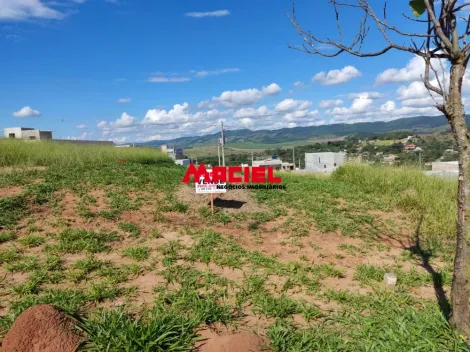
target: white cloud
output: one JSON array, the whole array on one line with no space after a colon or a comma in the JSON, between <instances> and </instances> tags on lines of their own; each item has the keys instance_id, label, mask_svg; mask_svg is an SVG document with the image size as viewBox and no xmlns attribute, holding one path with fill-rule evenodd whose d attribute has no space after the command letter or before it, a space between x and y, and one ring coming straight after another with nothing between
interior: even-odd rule
<instances>
[{"instance_id":1,"label":"white cloud","mask_svg":"<svg viewBox=\"0 0 470 352\"><path fill-rule=\"evenodd\" d=\"M141 142L146 142L156 140L164 140L165 138L161 135L157 134L159 135L154 135L144 136L138 135L136 139L136 142L143 143Z\"/></svg>"},{"instance_id":2,"label":"white cloud","mask_svg":"<svg viewBox=\"0 0 470 352\"><path fill-rule=\"evenodd\" d=\"M356 99L362 97L368 98L371 99L379 99L383 97L383 94L382 94L378 92L361 92L359 93L352 93L348 94L348 99Z\"/></svg>"},{"instance_id":3,"label":"white cloud","mask_svg":"<svg viewBox=\"0 0 470 352\"><path fill-rule=\"evenodd\" d=\"M107 122L103 120L102 121L98 121L97 126L98 129L103 129L107 127Z\"/></svg>"},{"instance_id":4,"label":"white cloud","mask_svg":"<svg viewBox=\"0 0 470 352\"><path fill-rule=\"evenodd\" d=\"M329 115L349 115L360 114L368 111L369 107L373 103L373 99L369 98L367 94L363 94L354 99L350 107L349 108L343 107L336 107L332 110L327 110L325 113Z\"/></svg>"},{"instance_id":5,"label":"white cloud","mask_svg":"<svg viewBox=\"0 0 470 352\"><path fill-rule=\"evenodd\" d=\"M73 140L88 140L90 135L92 135L87 132L83 132L80 136L68 136L64 139Z\"/></svg>"},{"instance_id":6,"label":"white cloud","mask_svg":"<svg viewBox=\"0 0 470 352\"><path fill-rule=\"evenodd\" d=\"M185 16L190 17L196 18L211 17L221 17L225 16L230 15L230 11L226 10L215 10L217 11L203 12L191 12L185 13Z\"/></svg>"},{"instance_id":7,"label":"white cloud","mask_svg":"<svg viewBox=\"0 0 470 352\"><path fill-rule=\"evenodd\" d=\"M191 80L190 78L186 77L179 77L175 76L171 77L165 76L152 76L150 77L149 77L148 81L154 83L176 83L187 82Z\"/></svg>"},{"instance_id":8,"label":"white cloud","mask_svg":"<svg viewBox=\"0 0 470 352\"><path fill-rule=\"evenodd\" d=\"M424 86L423 82L416 81L414 82L413 82L407 86L400 86L397 90L397 99L400 100L404 100L418 98L423 98L429 96L429 93L425 86Z\"/></svg>"},{"instance_id":9,"label":"white cloud","mask_svg":"<svg viewBox=\"0 0 470 352\"><path fill-rule=\"evenodd\" d=\"M428 96L423 98L418 98L402 100L401 102L402 106L417 107L426 107L435 106L436 104L439 100L434 100L432 97Z\"/></svg>"},{"instance_id":10,"label":"white cloud","mask_svg":"<svg viewBox=\"0 0 470 352\"><path fill-rule=\"evenodd\" d=\"M318 82L323 85L333 85L342 84L360 76L361 76L361 72L357 70L354 66L347 66L340 70L332 70L327 73L323 71L318 73L312 78L312 82Z\"/></svg>"},{"instance_id":11,"label":"white cloud","mask_svg":"<svg viewBox=\"0 0 470 352\"><path fill-rule=\"evenodd\" d=\"M275 83L273 83L266 87L264 87L262 88L262 92L263 96L272 96L278 94L281 90L280 86Z\"/></svg>"},{"instance_id":12,"label":"white cloud","mask_svg":"<svg viewBox=\"0 0 470 352\"><path fill-rule=\"evenodd\" d=\"M78 129L85 129L88 127L86 125L82 124L78 125L75 127Z\"/></svg>"},{"instance_id":13,"label":"white cloud","mask_svg":"<svg viewBox=\"0 0 470 352\"><path fill-rule=\"evenodd\" d=\"M246 117L247 118L242 118L240 121L243 126L246 127L252 127L254 124L254 120L250 118Z\"/></svg>"},{"instance_id":14,"label":"white cloud","mask_svg":"<svg viewBox=\"0 0 470 352\"><path fill-rule=\"evenodd\" d=\"M124 112L121 116L121 117L116 120L117 121L111 123L110 125L115 128L121 128L132 127L135 123L137 119L134 117Z\"/></svg>"},{"instance_id":15,"label":"white cloud","mask_svg":"<svg viewBox=\"0 0 470 352\"><path fill-rule=\"evenodd\" d=\"M267 106L262 106L257 109L251 108L242 108L236 111L233 115L236 118L258 117L265 117L271 115L272 113L268 108Z\"/></svg>"},{"instance_id":16,"label":"white cloud","mask_svg":"<svg viewBox=\"0 0 470 352\"><path fill-rule=\"evenodd\" d=\"M25 106L18 111L13 113L13 116L19 118L32 117L36 117L41 115L39 111L37 110L32 109L30 106Z\"/></svg>"},{"instance_id":17,"label":"white cloud","mask_svg":"<svg viewBox=\"0 0 470 352\"><path fill-rule=\"evenodd\" d=\"M279 103L275 106L276 111L285 112L289 112L297 109L302 110L304 110L310 108L312 104L313 103L309 101L305 101L290 99L285 99Z\"/></svg>"},{"instance_id":18,"label":"white cloud","mask_svg":"<svg viewBox=\"0 0 470 352\"><path fill-rule=\"evenodd\" d=\"M212 101L206 100L198 103L197 107L199 108L197 109L214 109L216 106L216 104L211 102Z\"/></svg>"},{"instance_id":19,"label":"white cloud","mask_svg":"<svg viewBox=\"0 0 470 352\"><path fill-rule=\"evenodd\" d=\"M323 100L319 102L319 107L322 108L330 108L343 104L343 100L339 99L335 100Z\"/></svg>"},{"instance_id":20,"label":"white cloud","mask_svg":"<svg viewBox=\"0 0 470 352\"><path fill-rule=\"evenodd\" d=\"M62 13L53 9L39 0L0 0L0 20L21 21L31 19L51 19L60 20L66 16Z\"/></svg>"},{"instance_id":21,"label":"white cloud","mask_svg":"<svg viewBox=\"0 0 470 352\"><path fill-rule=\"evenodd\" d=\"M319 116L319 112L318 110L310 111L308 109L304 109L300 110L299 108L299 110L285 114L284 117L285 120L293 121L295 120L310 119L314 119Z\"/></svg>"},{"instance_id":22,"label":"white cloud","mask_svg":"<svg viewBox=\"0 0 470 352\"><path fill-rule=\"evenodd\" d=\"M186 102L182 104L177 104L172 107L174 108L168 111L161 109L154 109L148 110L145 117L142 122L144 125L159 124L171 124L185 122L190 120L189 108L189 104Z\"/></svg>"},{"instance_id":23,"label":"white cloud","mask_svg":"<svg viewBox=\"0 0 470 352\"><path fill-rule=\"evenodd\" d=\"M378 75L376 79L376 84L381 85L381 84L396 83L408 82L417 81L421 81L421 77L424 75L425 69L425 64L424 59L418 56L414 56L408 63L405 67L400 69L392 68L386 70ZM439 59L432 59L431 62L432 66L438 71L436 72L441 72L441 64L439 63ZM442 60L442 65L446 70L447 63ZM431 78L435 77L431 71Z\"/></svg>"},{"instance_id":24,"label":"white cloud","mask_svg":"<svg viewBox=\"0 0 470 352\"><path fill-rule=\"evenodd\" d=\"M121 98L117 100L119 101L117 102L122 103L130 103L132 99L130 98Z\"/></svg>"},{"instance_id":25,"label":"white cloud","mask_svg":"<svg viewBox=\"0 0 470 352\"><path fill-rule=\"evenodd\" d=\"M297 81L293 83L293 86L296 88L303 88L305 86L303 82L299 81Z\"/></svg>"},{"instance_id":26,"label":"white cloud","mask_svg":"<svg viewBox=\"0 0 470 352\"><path fill-rule=\"evenodd\" d=\"M395 110L396 108L396 103L393 101L388 101L382 105L381 106L381 111L386 112L390 112Z\"/></svg>"},{"instance_id":27,"label":"white cloud","mask_svg":"<svg viewBox=\"0 0 470 352\"><path fill-rule=\"evenodd\" d=\"M196 76L196 77L200 77L200 78L209 76L214 75L218 75L228 73L238 72L241 70L238 68L225 68L227 69L212 70L206 71L204 70L200 71L196 71L194 70L190 72Z\"/></svg>"},{"instance_id":28,"label":"white cloud","mask_svg":"<svg viewBox=\"0 0 470 352\"><path fill-rule=\"evenodd\" d=\"M213 97L212 101L223 105L227 107L231 107L246 106L251 105L257 102L267 96L273 96L279 93L281 89L278 84L273 83L268 86L261 89L261 90L253 88L244 90L236 91L226 91L222 93L219 97Z\"/></svg>"}]
</instances>

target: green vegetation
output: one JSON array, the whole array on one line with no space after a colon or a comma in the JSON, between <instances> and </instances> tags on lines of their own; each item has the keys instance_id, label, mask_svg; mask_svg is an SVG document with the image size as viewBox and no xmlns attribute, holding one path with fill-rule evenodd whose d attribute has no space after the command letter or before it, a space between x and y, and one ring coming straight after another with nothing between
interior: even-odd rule
<instances>
[{"instance_id":1,"label":"green vegetation","mask_svg":"<svg viewBox=\"0 0 470 352\"><path fill-rule=\"evenodd\" d=\"M457 182L425 176L419 169L405 168L395 168L384 166L376 166L372 167L350 164L339 169L333 174L332 179L347 185L356 187L366 194L371 195L380 195L384 206L400 208L413 217L418 227L419 234L430 235L438 239L443 237L450 238L455 237L456 225L455 217L456 211L455 197L457 190Z\"/></svg>"},{"instance_id":2,"label":"green vegetation","mask_svg":"<svg viewBox=\"0 0 470 352\"><path fill-rule=\"evenodd\" d=\"M84 251L91 253L95 253L105 251L110 249L108 243L118 239L118 235L113 232L107 232L103 231L99 232L95 232L83 229L71 229L61 232L58 236L59 244L50 247L51 250L57 250L62 252L73 253Z\"/></svg>"},{"instance_id":3,"label":"green vegetation","mask_svg":"<svg viewBox=\"0 0 470 352\"><path fill-rule=\"evenodd\" d=\"M29 142L20 140L0 139L0 166L40 166L73 167L97 165L103 165L112 162L116 163L117 159L121 159L127 162L135 162L145 164L156 164L166 160L170 162L168 157L156 149L152 148L117 148L113 146L99 145L80 145L46 141L36 142Z\"/></svg>"},{"instance_id":4,"label":"green vegetation","mask_svg":"<svg viewBox=\"0 0 470 352\"><path fill-rule=\"evenodd\" d=\"M131 258L137 261L141 261L147 259L149 256L149 248L147 247L129 247L131 248L126 248L123 253L123 256Z\"/></svg>"},{"instance_id":5,"label":"green vegetation","mask_svg":"<svg viewBox=\"0 0 470 352\"><path fill-rule=\"evenodd\" d=\"M7 311L0 318L0 333L4 334L16 316L32 305L43 303L53 304L78 317L77 324L88 336L83 348L90 351L186 351L192 349L201 329L224 326L256 328L266 335L272 351L464 351L470 348L448 323L444 296L440 305L434 297L434 288L448 288L452 275L453 233L455 229L455 182L426 177L417 169L347 165L328 177L282 173L285 191L256 190L242 195L250 209L217 209L213 217L208 206L192 207L194 200L177 191L185 170L164 159L150 165L143 159L119 163L112 159L61 168L64 161L54 162L41 170L21 169L0 173L0 191L10 186L22 186L16 196L0 197L0 284ZM384 272L393 271L398 277L397 289L385 289L382 283ZM249 323L268 320L266 328ZM324 144L332 148L348 140Z\"/></svg>"},{"instance_id":6,"label":"green vegetation","mask_svg":"<svg viewBox=\"0 0 470 352\"><path fill-rule=\"evenodd\" d=\"M140 351L144 352L157 351L182 352L187 351L197 339L194 330L196 326L196 322L182 315L178 315L173 311L164 311L156 309L149 311L138 317L133 316L121 310L103 311L95 314L91 317L80 321L79 326L83 332L87 334L87 340L84 347L87 351L107 351L111 352L132 351Z\"/></svg>"}]
</instances>

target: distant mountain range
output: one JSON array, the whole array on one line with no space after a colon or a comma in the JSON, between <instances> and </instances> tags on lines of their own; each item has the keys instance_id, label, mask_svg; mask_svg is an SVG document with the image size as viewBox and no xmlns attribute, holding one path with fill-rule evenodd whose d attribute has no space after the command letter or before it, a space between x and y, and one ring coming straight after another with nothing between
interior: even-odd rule
<instances>
[{"instance_id":1,"label":"distant mountain range","mask_svg":"<svg viewBox=\"0 0 470 352\"><path fill-rule=\"evenodd\" d=\"M448 122L444 116L417 116L419 117L404 118L386 122L381 121L349 124L335 124L318 126L287 128L275 130L261 130L253 131L248 129L232 130L226 130L226 144L256 143L265 144L271 144L318 139L324 139L330 137L339 137L357 134L364 134L368 135L377 134L395 131L412 131L415 133L428 133L432 132L445 131L449 129ZM141 143L141 145L158 146L165 144L173 145L184 148L190 148L200 146L216 145L217 141L220 136L220 132L208 135L189 137L185 137L169 140L158 140ZM470 122L470 114L466 118L468 125Z\"/></svg>"}]
</instances>

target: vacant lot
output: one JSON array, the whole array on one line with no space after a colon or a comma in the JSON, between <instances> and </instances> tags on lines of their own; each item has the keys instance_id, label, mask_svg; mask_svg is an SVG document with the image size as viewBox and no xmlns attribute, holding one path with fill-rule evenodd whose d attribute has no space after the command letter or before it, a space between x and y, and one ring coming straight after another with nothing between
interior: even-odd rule
<instances>
[{"instance_id":1,"label":"vacant lot","mask_svg":"<svg viewBox=\"0 0 470 352\"><path fill-rule=\"evenodd\" d=\"M190 350L197 346L196 338L249 330L266 336L271 351L464 351L470 348L447 324L449 286L452 276L455 184L422 176L419 171L347 166L329 178L283 174L286 191L229 192L215 201L218 206L215 216L211 216L207 196L196 196L191 188L180 183L184 171L159 154L117 155L107 151L100 162L77 163L58 158L45 161L37 156L28 159L27 168L5 168L0 174L0 226L1 328L3 335L17 315L33 304L52 303L78 317L77 325L88 334L87 347L90 351ZM385 272L394 272L398 278L397 288L385 288L382 282ZM88 150L82 146L79 155L83 159Z\"/></svg>"}]
</instances>

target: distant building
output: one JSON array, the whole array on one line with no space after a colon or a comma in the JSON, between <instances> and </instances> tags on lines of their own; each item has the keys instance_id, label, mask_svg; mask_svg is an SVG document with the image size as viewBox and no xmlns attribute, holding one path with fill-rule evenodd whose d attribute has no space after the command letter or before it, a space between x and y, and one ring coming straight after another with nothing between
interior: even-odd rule
<instances>
[{"instance_id":1,"label":"distant building","mask_svg":"<svg viewBox=\"0 0 470 352\"><path fill-rule=\"evenodd\" d=\"M327 173L331 173L346 162L346 154L343 152L338 153L328 152L322 153L305 153L305 169L308 171Z\"/></svg>"},{"instance_id":2,"label":"distant building","mask_svg":"<svg viewBox=\"0 0 470 352\"><path fill-rule=\"evenodd\" d=\"M405 150L412 150L416 149L416 145L414 144L408 144L406 145L405 146Z\"/></svg>"},{"instance_id":3,"label":"distant building","mask_svg":"<svg viewBox=\"0 0 470 352\"><path fill-rule=\"evenodd\" d=\"M162 152L167 154L168 156L174 160L180 159L184 159L184 155L183 150L182 148L169 147L168 145L162 145L161 148Z\"/></svg>"},{"instance_id":4,"label":"distant building","mask_svg":"<svg viewBox=\"0 0 470 352\"><path fill-rule=\"evenodd\" d=\"M396 162L399 158L398 156L393 154L388 154L390 155L384 156L383 161L383 163L390 164L392 164Z\"/></svg>"},{"instance_id":5,"label":"distant building","mask_svg":"<svg viewBox=\"0 0 470 352\"><path fill-rule=\"evenodd\" d=\"M191 161L189 160L191 159L179 159L175 160L175 162L176 165L185 166L189 166Z\"/></svg>"},{"instance_id":6,"label":"distant building","mask_svg":"<svg viewBox=\"0 0 470 352\"><path fill-rule=\"evenodd\" d=\"M276 159L266 159L268 160L254 161L253 160L252 166L259 166L267 168L267 167L271 167L277 170L280 170L282 167L282 160Z\"/></svg>"},{"instance_id":7,"label":"distant building","mask_svg":"<svg viewBox=\"0 0 470 352\"><path fill-rule=\"evenodd\" d=\"M295 170L295 165L296 164L292 163L283 162L281 165L281 169L285 171L291 171Z\"/></svg>"},{"instance_id":8,"label":"distant building","mask_svg":"<svg viewBox=\"0 0 470 352\"><path fill-rule=\"evenodd\" d=\"M456 178L458 178L459 172L459 166L458 161L453 161L445 162L439 161L437 162L432 162L432 169L433 170L424 172L428 175L432 176L436 176L455 179Z\"/></svg>"},{"instance_id":9,"label":"distant building","mask_svg":"<svg viewBox=\"0 0 470 352\"><path fill-rule=\"evenodd\" d=\"M47 131L39 130L32 128L18 127L13 128L4 128L4 134L5 138L19 139L34 140L52 140L52 131Z\"/></svg>"},{"instance_id":10,"label":"distant building","mask_svg":"<svg viewBox=\"0 0 470 352\"><path fill-rule=\"evenodd\" d=\"M444 154L458 154L458 152L452 149L446 149L444 152Z\"/></svg>"},{"instance_id":11,"label":"distant building","mask_svg":"<svg viewBox=\"0 0 470 352\"><path fill-rule=\"evenodd\" d=\"M453 171L458 172L458 161L451 161L445 162L440 161L436 162L432 162L432 171Z\"/></svg>"}]
</instances>

